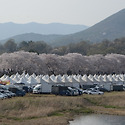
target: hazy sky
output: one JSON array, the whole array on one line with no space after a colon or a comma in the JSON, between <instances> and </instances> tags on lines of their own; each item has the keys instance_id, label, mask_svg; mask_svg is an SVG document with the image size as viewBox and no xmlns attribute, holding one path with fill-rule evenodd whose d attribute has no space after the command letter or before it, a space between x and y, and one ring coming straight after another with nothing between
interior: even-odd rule
<instances>
[{"instance_id":1,"label":"hazy sky","mask_svg":"<svg viewBox=\"0 0 125 125\"><path fill-rule=\"evenodd\" d=\"M111 15L119 11L124 8L125 8L125 0L0 0L0 23L8 22L23 23L33 22L44 23L51 23L55 22L71 24L82 24L86 25L91 26Z\"/></svg>"}]
</instances>

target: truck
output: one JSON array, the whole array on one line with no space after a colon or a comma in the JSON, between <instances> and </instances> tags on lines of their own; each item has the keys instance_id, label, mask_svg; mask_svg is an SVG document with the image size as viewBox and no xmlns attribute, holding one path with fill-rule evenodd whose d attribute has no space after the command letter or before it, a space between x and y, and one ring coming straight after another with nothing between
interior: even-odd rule
<instances>
[{"instance_id":1,"label":"truck","mask_svg":"<svg viewBox=\"0 0 125 125\"><path fill-rule=\"evenodd\" d=\"M46 83L44 84L37 84L33 89L33 93L36 94L48 93L52 93L51 92L52 85Z\"/></svg>"},{"instance_id":2,"label":"truck","mask_svg":"<svg viewBox=\"0 0 125 125\"><path fill-rule=\"evenodd\" d=\"M113 90L113 88L112 84L103 84L103 88L107 90L109 92Z\"/></svg>"},{"instance_id":3,"label":"truck","mask_svg":"<svg viewBox=\"0 0 125 125\"><path fill-rule=\"evenodd\" d=\"M124 91L124 86L122 85L113 85L113 91Z\"/></svg>"},{"instance_id":4,"label":"truck","mask_svg":"<svg viewBox=\"0 0 125 125\"><path fill-rule=\"evenodd\" d=\"M59 95L63 95L70 96L79 95L79 94L78 90L68 86L52 86L52 94Z\"/></svg>"},{"instance_id":5,"label":"truck","mask_svg":"<svg viewBox=\"0 0 125 125\"><path fill-rule=\"evenodd\" d=\"M85 90L91 88L95 88L97 86L95 85L84 85L82 86L83 90Z\"/></svg>"}]
</instances>

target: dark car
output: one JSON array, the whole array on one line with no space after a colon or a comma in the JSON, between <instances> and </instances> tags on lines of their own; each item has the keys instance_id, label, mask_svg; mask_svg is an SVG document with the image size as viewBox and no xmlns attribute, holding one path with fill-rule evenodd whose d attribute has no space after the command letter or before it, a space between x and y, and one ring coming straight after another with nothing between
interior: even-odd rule
<instances>
[{"instance_id":1,"label":"dark car","mask_svg":"<svg viewBox=\"0 0 125 125\"><path fill-rule=\"evenodd\" d=\"M60 93L60 95L64 96L63 95L71 96L71 95L70 91L66 90L62 90Z\"/></svg>"},{"instance_id":2,"label":"dark car","mask_svg":"<svg viewBox=\"0 0 125 125\"><path fill-rule=\"evenodd\" d=\"M16 96L24 96L25 94L25 92L20 90L16 91L15 95L16 93Z\"/></svg>"},{"instance_id":3,"label":"dark car","mask_svg":"<svg viewBox=\"0 0 125 125\"><path fill-rule=\"evenodd\" d=\"M10 91L16 94L16 96L24 96L25 95L25 91L17 88L15 87L11 87L13 88L9 88L9 92Z\"/></svg>"},{"instance_id":4,"label":"dark car","mask_svg":"<svg viewBox=\"0 0 125 125\"><path fill-rule=\"evenodd\" d=\"M109 92L107 89L103 88L99 88L98 90L104 92Z\"/></svg>"},{"instance_id":5,"label":"dark car","mask_svg":"<svg viewBox=\"0 0 125 125\"><path fill-rule=\"evenodd\" d=\"M70 87L77 90L78 90L80 96L81 95L83 94L83 90L77 87Z\"/></svg>"},{"instance_id":6,"label":"dark car","mask_svg":"<svg viewBox=\"0 0 125 125\"><path fill-rule=\"evenodd\" d=\"M23 86L22 88L27 94L29 91L29 90L28 86Z\"/></svg>"}]
</instances>

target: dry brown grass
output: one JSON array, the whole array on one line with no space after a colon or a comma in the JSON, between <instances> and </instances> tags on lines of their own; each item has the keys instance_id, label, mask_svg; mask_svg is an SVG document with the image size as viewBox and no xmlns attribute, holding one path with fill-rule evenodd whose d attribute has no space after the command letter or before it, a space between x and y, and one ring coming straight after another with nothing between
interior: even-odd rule
<instances>
[{"instance_id":1,"label":"dry brown grass","mask_svg":"<svg viewBox=\"0 0 125 125\"><path fill-rule=\"evenodd\" d=\"M64 125L69 123L67 121L75 115L86 113L89 113L93 111L97 113L119 114L125 115L125 92L113 92L111 93L107 93L103 95L99 96L91 95L87 95L71 97L50 95L27 95L24 97L16 97L11 99L1 100L0 101L0 125L53 125L51 124L58 125Z\"/></svg>"},{"instance_id":2,"label":"dry brown grass","mask_svg":"<svg viewBox=\"0 0 125 125\"><path fill-rule=\"evenodd\" d=\"M114 108L125 108L125 92L112 92L110 93L106 93L102 96L89 96L88 98L94 103L99 104L97 105L108 106L106 107L111 106L113 107L114 105Z\"/></svg>"},{"instance_id":3,"label":"dry brown grass","mask_svg":"<svg viewBox=\"0 0 125 125\"><path fill-rule=\"evenodd\" d=\"M78 113L81 107L85 109L86 112L86 109L84 108L85 104L87 104L86 100L83 99L85 98L79 97L66 97L60 96L40 95L36 96L36 97L33 95L29 96L29 95L22 98L23 97L18 97L10 99L0 101L0 119L5 121L9 121L10 122L6 124L17 124L17 123L25 125L24 123L29 124L30 124L30 122L36 121L41 124L45 124L40 122L42 118L43 119L47 119L51 120L53 116L53 118L54 118L58 116L65 117L62 115L67 114L67 116L69 112L76 112L78 108ZM47 124L50 124L45 122L47 122L48 121L43 121ZM61 124L61 120L59 120L60 122ZM57 123L59 122L57 121L56 121Z\"/></svg>"}]
</instances>

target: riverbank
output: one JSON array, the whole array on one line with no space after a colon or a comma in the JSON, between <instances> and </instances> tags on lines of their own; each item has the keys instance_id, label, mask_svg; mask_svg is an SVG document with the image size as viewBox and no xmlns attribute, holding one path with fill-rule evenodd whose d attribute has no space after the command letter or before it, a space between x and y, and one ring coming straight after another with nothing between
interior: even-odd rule
<instances>
[{"instance_id":1,"label":"riverbank","mask_svg":"<svg viewBox=\"0 0 125 125\"><path fill-rule=\"evenodd\" d=\"M111 114L116 115L125 115L125 92L113 92L109 93L105 93L104 95L86 95L70 97L71 96L65 96L45 95L38 95L28 94L24 97L18 97L12 98L12 99L0 100L0 124L3 125L53 125L67 125L69 120L71 120L77 115L81 115L91 113Z\"/></svg>"}]
</instances>

